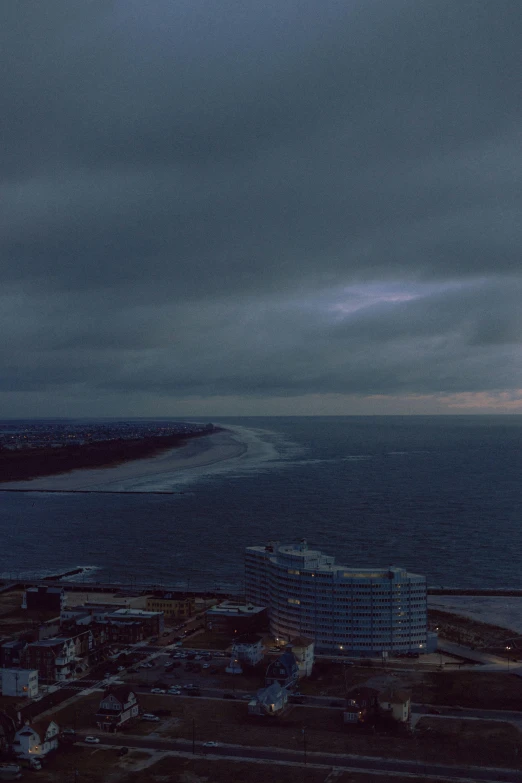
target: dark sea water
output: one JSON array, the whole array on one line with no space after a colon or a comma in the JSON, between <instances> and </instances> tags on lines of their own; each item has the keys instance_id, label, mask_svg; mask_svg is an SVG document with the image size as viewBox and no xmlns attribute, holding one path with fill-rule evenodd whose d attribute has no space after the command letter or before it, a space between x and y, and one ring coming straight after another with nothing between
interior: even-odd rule
<instances>
[{"instance_id":1,"label":"dark sea water","mask_svg":"<svg viewBox=\"0 0 522 783\"><path fill-rule=\"evenodd\" d=\"M80 565L90 567L87 579L128 582L187 583L191 585L242 584L244 547L274 539L284 542L301 538L354 567L400 565L427 575L429 583L464 586L522 586L522 416L445 417L213 418L213 422L230 426L250 444L245 457L202 469L180 472L167 486L184 491L179 495L92 495L0 494L0 573L6 575L54 573Z\"/></svg>"}]
</instances>

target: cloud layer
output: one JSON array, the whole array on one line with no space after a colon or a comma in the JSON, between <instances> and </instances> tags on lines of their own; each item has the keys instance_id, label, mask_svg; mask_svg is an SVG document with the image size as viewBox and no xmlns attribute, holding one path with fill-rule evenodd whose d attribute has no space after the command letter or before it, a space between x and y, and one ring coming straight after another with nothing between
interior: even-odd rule
<instances>
[{"instance_id":1,"label":"cloud layer","mask_svg":"<svg viewBox=\"0 0 522 783\"><path fill-rule=\"evenodd\" d=\"M515 409L522 384L520 365L521 132L519 70L522 11L518 3L460 1L370 0L244 4L231 1L83 2L50 0L44 4L4 4L0 12L0 47L5 85L0 156L0 330L0 401L5 415L112 414L190 412L235 412L241 400L252 400L247 412L288 412L280 400L310 400L300 412L330 412L373 411L393 410L385 400L427 400L420 409L438 411L459 394L463 409Z\"/></svg>"}]
</instances>

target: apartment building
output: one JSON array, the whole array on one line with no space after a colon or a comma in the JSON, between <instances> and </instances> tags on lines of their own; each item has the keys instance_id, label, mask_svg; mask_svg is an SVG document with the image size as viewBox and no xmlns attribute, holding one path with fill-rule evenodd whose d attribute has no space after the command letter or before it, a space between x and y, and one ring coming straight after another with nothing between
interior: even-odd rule
<instances>
[{"instance_id":1,"label":"apartment building","mask_svg":"<svg viewBox=\"0 0 522 783\"><path fill-rule=\"evenodd\" d=\"M427 594L425 577L397 567L366 569L336 565L335 558L309 548L304 539L297 544L287 545L272 543L267 546L247 547L245 554L245 584L247 601L268 607L271 633L282 643L301 635L313 641L317 652L325 653L370 655L411 651L427 652Z\"/></svg>"}]
</instances>

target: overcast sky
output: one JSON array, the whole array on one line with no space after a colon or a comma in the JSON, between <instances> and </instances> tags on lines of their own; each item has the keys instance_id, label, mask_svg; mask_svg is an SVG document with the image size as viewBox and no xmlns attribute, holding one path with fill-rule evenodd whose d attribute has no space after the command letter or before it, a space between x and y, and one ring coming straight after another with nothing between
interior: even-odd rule
<instances>
[{"instance_id":1,"label":"overcast sky","mask_svg":"<svg viewBox=\"0 0 522 783\"><path fill-rule=\"evenodd\" d=\"M518 0L111 0L22 0L0 5L0 61L2 80L0 167L0 416L177 415L522 412L521 340L522 336L522 89L522 3Z\"/></svg>"}]
</instances>

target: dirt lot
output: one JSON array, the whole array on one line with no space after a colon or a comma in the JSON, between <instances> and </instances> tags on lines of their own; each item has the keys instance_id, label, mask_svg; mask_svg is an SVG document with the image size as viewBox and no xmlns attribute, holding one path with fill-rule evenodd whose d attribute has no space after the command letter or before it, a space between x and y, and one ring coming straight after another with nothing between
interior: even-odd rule
<instances>
[{"instance_id":1,"label":"dirt lot","mask_svg":"<svg viewBox=\"0 0 522 783\"><path fill-rule=\"evenodd\" d=\"M413 702L491 709L522 710L522 678L505 673L487 672L459 671L461 672L434 672L426 673L423 677L413 688Z\"/></svg>"},{"instance_id":2,"label":"dirt lot","mask_svg":"<svg viewBox=\"0 0 522 783\"><path fill-rule=\"evenodd\" d=\"M398 783L398 777L363 774L333 770L315 769L309 767L251 763L242 761L233 762L217 760L205 760L167 757L152 765L147 771L147 778L137 773L131 773L125 783L143 783L147 781L151 783L229 783L266 783L270 780L276 780L280 783L374 783ZM408 783L431 783L427 778L408 778Z\"/></svg>"},{"instance_id":3,"label":"dirt lot","mask_svg":"<svg viewBox=\"0 0 522 783\"><path fill-rule=\"evenodd\" d=\"M116 750L90 749L71 746L54 756L37 776L42 783L63 783L68 780L80 783L236 783L262 783L275 778L280 783L374 783L398 783L398 777L380 776L309 767L259 763L213 759L192 759L163 754L131 751L125 756L119 757ZM426 778L408 778L408 783L436 783ZM24 779L33 778L35 773L25 772Z\"/></svg>"},{"instance_id":4,"label":"dirt lot","mask_svg":"<svg viewBox=\"0 0 522 783\"><path fill-rule=\"evenodd\" d=\"M246 701L224 701L195 698L144 696L141 700L142 709L149 711L162 707L171 710L171 715L156 723L137 721L122 734L122 744L126 734L191 739L193 730L197 741L214 741L243 745L281 747L301 750L303 746L302 729L306 727L307 747L310 752L316 751L335 752L436 761L447 763L485 764L510 767L517 761L513 749L518 748L522 759L522 736L511 725L498 722L489 722L427 718L419 722L420 729L414 736L376 733L357 727L343 726L342 710L294 706L283 717L273 720L248 716ZM436 730L431 726L435 720Z\"/></svg>"},{"instance_id":5,"label":"dirt lot","mask_svg":"<svg viewBox=\"0 0 522 783\"><path fill-rule=\"evenodd\" d=\"M141 751L131 750L125 757L119 757L116 749L104 750L97 748L84 748L74 745L61 746L59 753L49 758L42 770L37 773L38 782L47 783L64 783L68 781L82 783L97 783L103 781L109 783L134 780L138 782L151 780L145 773L135 773L132 778L128 774L133 770L137 770L151 758L151 754ZM29 780L34 778L35 772L26 771L24 775Z\"/></svg>"}]
</instances>

